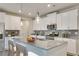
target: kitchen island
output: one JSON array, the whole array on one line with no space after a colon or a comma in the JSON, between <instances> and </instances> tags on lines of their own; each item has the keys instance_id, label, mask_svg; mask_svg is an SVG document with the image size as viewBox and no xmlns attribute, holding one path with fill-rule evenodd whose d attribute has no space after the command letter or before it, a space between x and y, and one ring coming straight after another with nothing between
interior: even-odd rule
<instances>
[{"instance_id":1,"label":"kitchen island","mask_svg":"<svg viewBox=\"0 0 79 59\"><path fill-rule=\"evenodd\" d=\"M17 39L18 40L14 39L14 41L13 39L14 43L17 43L25 47L26 47L27 50L32 52L40 56L66 56L67 54L66 55L67 42L62 41L64 42L62 42L54 40L37 40L33 43L25 42L22 41Z\"/></svg>"}]
</instances>

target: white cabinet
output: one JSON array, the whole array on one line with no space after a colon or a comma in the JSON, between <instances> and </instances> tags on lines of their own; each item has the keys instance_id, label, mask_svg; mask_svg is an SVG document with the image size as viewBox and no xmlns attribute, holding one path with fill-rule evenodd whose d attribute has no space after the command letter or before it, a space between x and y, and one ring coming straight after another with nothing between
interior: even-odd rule
<instances>
[{"instance_id":1,"label":"white cabinet","mask_svg":"<svg viewBox=\"0 0 79 59\"><path fill-rule=\"evenodd\" d=\"M11 29L11 17L8 15L6 15L5 20L5 29L7 30Z\"/></svg>"},{"instance_id":2,"label":"white cabinet","mask_svg":"<svg viewBox=\"0 0 79 59\"><path fill-rule=\"evenodd\" d=\"M66 41L68 43L67 48L67 52L74 53L72 54L77 54L76 50L77 52L77 46L76 48L77 44L77 41L74 39L61 38L55 38L55 40L62 41Z\"/></svg>"},{"instance_id":3,"label":"white cabinet","mask_svg":"<svg viewBox=\"0 0 79 59\"><path fill-rule=\"evenodd\" d=\"M41 18L40 19L38 23L35 19L33 22L33 30L47 30L47 25L50 24L56 24L57 20L56 22L56 13L51 13L53 14L49 14L45 17Z\"/></svg>"},{"instance_id":4,"label":"white cabinet","mask_svg":"<svg viewBox=\"0 0 79 59\"><path fill-rule=\"evenodd\" d=\"M47 23L52 24L56 24L57 22L56 17L57 19L57 16L56 11L55 13L49 14L47 16L48 20Z\"/></svg>"},{"instance_id":5,"label":"white cabinet","mask_svg":"<svg viewBox=\"0 0 79 59\"><path fill-rule=\"evenodd\" d=\"M73 53L76 54L77 53L76 50L76 40L72 39L68 39L68 45L67 52Z\"/></svg>"},{"instance_id":6,"label":"white cabinet","mask_svg":"<svg viewBox=\"0 0 79 59\"><path fill-rule=\"evenodd\" d=\"M40 30L47 30L47 17L43 18L40 20Z\"/></svg>"},{"instance_id":7,"label":"white cabinet","mask_svg":"<svg viewBox=\"0 0 79 59\"><path fill-rule=\"evenodd\" d=\"M8 15L2 12L0 12L0 23L5 23L5 29L8 30L20 30L21 28L21 18L17 16Z\"/></svg>"},{"instance_id":8,"label":"white cabinet","mask_svg":"<svg viewBox=\"0 0 79 59\"><path fill-rule=\"evenodd\" d=\"M78 21L79 23L78 18L78 9L74 9L76 10L71 10L63 13L57 14L57 29L60 30L71 30L78 29Z\"/></svg>"},{"instance_id":9,"label":"white cabinet","mask_svg":"<svg viewBox=\"0 0 79 59\"><path fill-rule=\"evenodd\" d=\"M69 24L68 13L66 12L64 13L62 13L62 19L61 17L62 21L61 20L62 23L62 28L63 30L67 30L69 28Z\"/></svg>"},{"instance_id":10,"label":"white cabinet","mask_svg":"<svg viewBox=\"0 0 79 59\"><path fill-rule=\"evenodd\" d=\"M8 30L20 30L21 28L21 18L16 16L6 15L5 24L5 29Z\"/></svg>"},{"instance_id":11,"label":"white cabinet","mask_svg":"<svg viewBox=\"0 0 79 59\"><path fill-rule=\"evenodd\" d=\"M71 39L63 38L63 40L68 42L67 51L68 52L75 54L77 54L76 49L76 40L75 39Z\"/></svg>"},{"instance_id":12,"label":"white cabinet","mask_svg":"<svg viewBox=\"0 0 79 59\"><path fill-rule=\"evenodd\" d=\"M72 10L68 12L68 16L69 24L69 29L78 29L77 26L78 14L78 10L76 9L77 10Z\"/></svg>"},{"instance_id":13,"label":"white cabinet","mask_svg":"<svg viewBox=\"0 0 79 59\"><path fill-rule=\"evenodd\" d=\"M11 16L11 25L13 30L20 30L21 28L21 18L16 16Z\"/></svg>"},{"instance_id":14,"label":"white cabinet","mask_svg":"<svg viewBox=\"0 0 79 59\"><path fill-rule=\"evenodd\" d=\"M1 12L0 13L0 23L4 23L5 19L5 13Z\"/></svg>"},{"instance_id":15,"label":"white cabinet","mask_svg":"<svg viewBox=\"0 0 79 59\"><path fill-rule=\"evenodd\" d=\"M61 18L62 14L57 14L57 30L62 30L62 19Z\"/></svg>"},{"instance_id":16,"label":"white cabinet","mask_svg":"<svg viewBox=\"0 0 79 59\"><path fill-rule=\"evenodd\" d=\"M67 13L63 13L57 14L57 30L68 30L69 26L69 24L68 13L66 12Z\"/></svg>"}]
</instances>

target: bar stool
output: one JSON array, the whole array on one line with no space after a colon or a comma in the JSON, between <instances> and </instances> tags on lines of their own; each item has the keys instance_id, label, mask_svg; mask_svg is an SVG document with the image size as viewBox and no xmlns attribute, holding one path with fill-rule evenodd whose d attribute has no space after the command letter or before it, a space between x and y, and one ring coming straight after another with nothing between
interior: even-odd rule
<instances>
[{"instance_id":1,"label":"bar stool","mask_svg":"<svg viewBox=\"0 0 79 59\"><path fill-rule=\"evenodd\" d=\"M28 51L27 51L26 47L23 46L17 43L16 44L16 56L28 56Z\"/></svg>"},{"instance_id":2,"label":"bar stool","mask_svg":"<svg viewBox=\"0 0 79 59\"><path fill-rule=\"evenodd\" d=\"M9 46L8 52L8 56L14 56L16 51L14 50L16 49L14 44L13 41L9 40L8 43L8 48Z\"/></svg>"}]
</instances>

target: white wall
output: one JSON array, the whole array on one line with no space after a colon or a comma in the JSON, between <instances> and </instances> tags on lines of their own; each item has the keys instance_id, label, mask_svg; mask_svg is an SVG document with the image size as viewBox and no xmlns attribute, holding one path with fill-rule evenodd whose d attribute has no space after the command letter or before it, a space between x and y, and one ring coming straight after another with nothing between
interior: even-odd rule
<instances>
[{"instance_id":1,"label":"white wall","mask_svg":"<svg viewBox=\"0 0 79 59\"><path fill-rule=\"evenodd\" d=\"M31 34L32 32L32 28L33 20L30 19L26 19L22 21L23 26L22 24L21 29L21 36L23 39L24 41L26 39L27 35Z\"/></svg>"}]
</instances>

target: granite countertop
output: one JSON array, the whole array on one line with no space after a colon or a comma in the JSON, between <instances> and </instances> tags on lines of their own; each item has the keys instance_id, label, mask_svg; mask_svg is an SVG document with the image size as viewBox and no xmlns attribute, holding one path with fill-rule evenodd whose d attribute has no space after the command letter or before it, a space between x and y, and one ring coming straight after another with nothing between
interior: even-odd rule
<instances>
[{"instance_id":1,"label":"granite countertop","mask_svg":"<svg viewBox=\"0 0 79 59\"><path fill-rule=\"evenodd\" d=\"M24 42L19 40L14 40L15 42L22 45L26 47L28 45L29 45L42 49L47 49L45 50L49 49L54 48L61 45L66 44L68 43L63 41L61 42L62 41L51 40L47 40L41 41L43 40L37 40L33 43Z\"/></svg>"}]
</instances>

